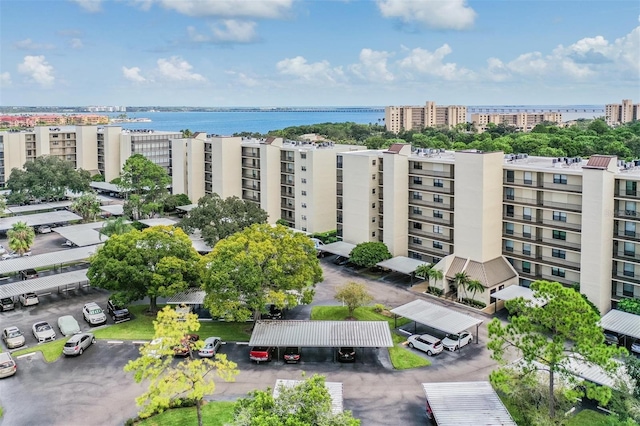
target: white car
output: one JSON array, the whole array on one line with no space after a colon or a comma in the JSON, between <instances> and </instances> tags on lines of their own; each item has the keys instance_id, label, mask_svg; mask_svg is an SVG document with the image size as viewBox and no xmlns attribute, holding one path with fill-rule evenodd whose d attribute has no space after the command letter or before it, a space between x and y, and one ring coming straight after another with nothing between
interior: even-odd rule
<instances>
[{"instance_id":1,"label":"white car","mask_svg":"<svg viewBox=\"0 0 640 426\"><path fill-rule=\"evenodd\" d=\"M11 349L23 346L25 343L25 338L21 331L16 326L11 326L4 329L2 334L2 338L6 345L8 349Z\"/></svg>"},{"instance_id":2,"label":"white car","mask_svg":"<svg viewBox=\"0 0 640 426\"><path fill-rule=\"evenodd\" d=\"M95 302L91 302L84 305L83 310L83 316L86 322L87 322L91 325L98 325L106 323L106 316L102 309Z\"/></svg>"},{"instance_id":3,"label":"white car","mask_svg":"<svg viewBox=\"0 0 640 426\"><path fill-rule=\"evenodd\" d=\"M411 348L415 348L422 351L427 353L429 356L441 353L443 350L443 346L441 340L435 337L428 334L423 334L421 335L413 335L408 338L408 346Z\"/></svg>"},{"instance_id":4,"label":"white car","mask_svg":"<svg viewBox=\"0 0 640 426\"><path fill-rule=\"evenodd\" d=\"M470 343L473 338L472 334L466 331L461 332L463 333L457 334L448 334L442 341L443 347L450 351L454 351Z\"/></svg>"},{"instance_id":5,"label":"white car","mask_svg":"<svg viewBox=\"0 0 640 426\"><path fill-rule=\"evenodd\" d=\"M30 292L30 293L21 294L19 297L20 302L23 307L35 305L39 304L39 299L36 293L34 293Z\"/></svg>"},{"instance_id":6,"label":"white car","mask_svg":"<svg viewBox=\"0 0 640 426\"><path fill-rule=\"evenodd\" d=\"M42 322L35 323L32 327L33 334L36 339L39 343L55 340L57 336L53 328L49 324L49 323L44 321Z\"/></svg>"},{"instance_id":7,"label":"white car","mask_svg":"<svg viewBox=\"0 0 640 426\"><path fill-rule=\"evenodd\" d=\"M7 252L3 254L2 255L0 258L2 260L6 260L18 257L19 256L17 253L13 252Z\"/></svg>"},{"instance_id":8,"label":"white car","mask_svg":"<svg viewBox=\"0 0 640 426\"><path fill-rule=\"evenodd\" d=\"M45 226L41 226L38 228L38 232L42 234L49 233L53 232L50 226L43 225Z\"/></svg>"},{"instance_id":9,"label":"white car","mask_svg":"<svg viewBox=\"0 0 640 426\"><path fill-rule=\"evenodd\" d=\"M204 347L197 352L200 357L207 357L211 358L216 356L222 343L220 337L208 337L204 343Z\"/></svg>"}]
</instances>

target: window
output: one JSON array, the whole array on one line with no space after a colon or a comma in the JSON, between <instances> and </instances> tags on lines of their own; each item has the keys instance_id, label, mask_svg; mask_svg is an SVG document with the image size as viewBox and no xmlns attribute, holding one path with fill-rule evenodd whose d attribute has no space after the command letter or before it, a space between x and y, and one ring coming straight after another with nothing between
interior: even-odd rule
<instances>
[{"instance_id":1,"label":"window","mask_svg":"<svg viewBox=\"0 0 640 426\"><path fill-rule=\"evenodd\" d=\"M376 233L374 230L371 235L373 237L377 236L376 235Z\"/></svg>"},{"instance_id":2,"label":"window","mask_svg":"<svg viewBox=\"0 0 640 426\"><path fill-rule=\"evenodd\" d=\"M626 202L625 203L625 214L628 216L636 216L636 203L632 201L628 201Z\"/></svg>"},{"instance_id":3,"label":"window","mask_svg":"<svg viewBox=\"0 0 640 426\"><path fill-rule=\"evenodd\" d=\"M302 178L301 181L301 183L306 184L307 182L306 178Z\"/></svg>"},{"instance_id":4,"label":"window","mask_svg":"<svg viewBox=\"0 0 640 426\"><path fill-rule=\"evenodd\" d=\"M422 211L421 209L417 207L413 207L412 209L412 213L415 215L422 215Z\"/></svg>"},{"instance_id":5,"label":"window","mask_svg":"<svg viewBox=\"0 0 640 426\"><path fill-rule=\"evenodd\" d=\"M558 249L552 249L552 257L562 259L566 259L566 251Z\"/></svg>"},{"instance_id":6,"label":"window","mask_svg":"<svg viewBox=\"0 0 640 426\"><path fill-rule=\"evenodd\" d=\"M413 165L413 169L420 170L422 170L422 163L416 162L414 162Z\"/></svg>"},{"instance_id":7,"label":"window","mask_svg":"<svg viewBox=\"0 0 640 426\"><path fill-rule=\"evenodd\" d=\"M433 248L442 250L443 248L443 246L441 242L434 241L433 244Z\"/></svg>"},{"instance_id":8,"label":"window","mask_svg":"<svg viewBox=\"0 0 640 426\"><path fill-rule=\"evenodd\" d=\"M513 252L514 250L514 242L509 240L505 241L505 251L509 252Z\"/></svg>"},{"instance_id":9,"label":"window","mask_svg":"<svg viewBox=\"0 0 640 426\"><path fill-rule=\"evenodd\" d=\"M522 244L522 251L523 255L531 255L531 244Z\"/></svg>"},{"instance_id":10,"label":"window","mask_svg":"<svg viewBox=\"0 0 640 426\"><path fill-rule=\"evenodd\" d=\"M376 188L372 188L372 194L375 195L376 193Z\"/></svg>"},{"instance_id":11,"label":"window","mask_svg":"<svg viewBox=\"0 0 640 426\"><path fill-rule=\"evenodd\" d=\"M417 222L413 222L413 229L421 230L422 228L422 224Z\"/></svg>"},{"instance_id":12,"label":"window","mask_svg":"<svg viewBox=\"0 0 640 426\"><path fill-rule=\"evenodd\" d=\"M374 223L376 222L376 217L372 217L371 222Z\"/></svg>"},{"instance_id":13,"label":"window","mask_svg":"<svg viewBox=\"0 0 640 426\"><path fill-rule=\"evenodd\" d=\"M631 284L623 283L623 295L629 297L634 297L634 286Z\"/></svg>"},{"instance_id":14,"label":"window","mask_svg":"<svg viewBox=\"0 0 640 426\"><path fill-rule=\"evenodd\" d=\"M514 171L512 170L507 170L506 173L506 181L512 183L514 182Z\"/></svg>"},{"instance_id":15,"label":"window","mask_svg":"<svg viewBox=\"0 0 640 426\"><path fill-rule=\"evenodd\" d=\"M636 233L636 224L633 222L625 222L625 228L624 235L626 236L635 237Z\"/></svg>"},{"instance_id":16,"label":"window","mask_svg":"<svg viewBox=\"0 0 640 426\"><path fill-rule=\"evenodd\" d=\"M532 218L532 212L531 208L527 207L524 207L523 210L523 219L526 220L531 220Z\"/></svg>"},{"instance_id":17,"label":"window","mask_svg":"<svg viewBox=\"0 0 640 426\"><path fill-rule=\"evenodd\" d=\"M443 187L443 180L441 179L434 179L434 187L444 188Z\"/></svg>"},{"instance_id":18,"label":"window","mask_svg":"<svg viewBox=\"0 0 640 426\"><path fill-rule=\"evenodd\" d=\"M505 198L508 200L513 200L515 199L514 194L515 196L515 192L513 188L506 188L505 191Z\"/></svg>"},{"instance_id":19,"label":"window","mask_svg":"<svg viewBox=\"0 0 640 426\"><path fill-rule=\"evenodd\" d=\"M301 166L301 171L306 171L306 169L307 171L306 166L302 165L304 166Z\"/></svg>"},{"instance_id":20,"label":"window","mask_svg":"<svg viewBox=\"0 0 640 426\"><path fill-rule=\"evenodd\" d=\"M374 204L373 202L371 207L372 207L374 210L376 206L375 202Z\"/></svg>"},{"instance_id":21,"label":"window","mask_svg":"<svg viewBox=\"0 0 640 426\"><path fill-rule=\"evenodd\" d=\"M412 243L418 245L422 245L422 241L421 239L416 237L412 237Z\"/></svg>"},{"instance_id":22,"label":"window","mask_svg":"<svg viewBox=\"0 0 640 426\"><path fill-rule=\"evenodd\" d=\"M304 153L300 153L300 157L301 159L305 159L307 158L307 154L303 152Z\"/></svg>"},{"instance_id":23,"label":"window","mask_svg":"<svg viewBox=\"0 0 640 426\"><path fill-rule=\"evenodd\" d=\"M435 210L433 212L433 217L436 218L442 219L443 217L443 213L441 211Z\"/></svg>"},{"instance_id":24,"label":"window","mask_svg":"<svg viewBox=\"0 0 640 426\"><path fill-rule=\"evenodd\" d=\"M376 174L372 174L372 180L375 180L376 178Z\"/></svg>"},{"instance_id":25,"label":"window","mask_svg":"<svg viewBox=\"0 0 640 426\"><path fill-rule=\"evenodd\" d=\"M635 256L635 244L630 242L625 242L624 245L624 255L627 256L631 256L631 257Z\"/></svg>"},{"instance_id":26,"label":"window","mask_svg":"<svg viewBox=\"0 0 640 426\"><path fill-rule=\"evenodd\" d=\"M306 208L307 207L306 203L302 203L301 206L302 208Z\"/></svg>"},{"instance_id":27,"label":"window","mask_svg":"<svg viewBox=\"0 0 640 426\"><path fill-rule=\"evenodd\" d=\"M507 205L506 208L506 216L509 217L514 217L514 206L512 205Z\"/></svg>"},{"instance_id":28,"label":"window","mask_svg":"<svg viewBox=\"0 0 640 426\"><path fill-rule=\"evenodd\" d=\"M565 212L563 212L553 211L553 220L556 221L566 222L567 220L567 216Z\"/></svg>"},{"instance_id":29,"label":"window","mask_svg":"<svg viewBox=\"0 0 640 426\"><path fill-rule=\"evenodd\" d=\"M422 178L420 177L413 177L413 184L420 185L422 185Z\"/></svg>"},{"instance_id":30,"label":"window","mask_svg":"<svg viewBox=\"0 0 640 426\"><path fill-rule=\"evenodd\" d=\"M307 194L306 190L302 190L304 191L301 191L301 195L304 196L308 195Z\"/></svg>"},{"instance_id":31,"label":"window","mask_svg":"<svg viewBox=\"0 0 640 426\"><path fill-rule=\"evenodd\" d=\"M562 240L566 240L566 232L562 231L554 230L553 231L552 235L553 239Z\"/></svg>"},{"instance_id":32,"label":"window","mask_svg":"<svg viewBox=\"0 0 640 426\"><path fill-rule=\"evenodd\" d=\"M436 203L443 203L443 197L439 195L434 195L433 197L433 201Z\"/></svg>"},{"instance_id":33,"label":"window","mask_svg":"<svg viewBox=\"0 0 640 426\"><path fill-rule=\"evenodd\" d=\"M530 273L531 271L531 263L529 262L523 261L522 264L522 272L526 273Z\"/></svg>"},{"instance_id":34,"label":"window","mask_svg":"<svg viewBox=\"0 0 640 426\"><path fill-rule=\"evenodd\" d=\"M623 265L623 275L629 277L634 277L635 275L635 267L633 264L625 263Z\"/></svg>"},{"instance_id":35,"label":"window","mask_svg":"<svg viewBox=\"0 0 640 426\"><path fill-rule=\"evenodd\" d=\"M562 268L551 267L551 273L554 277L555 276L563 278L565 277L565 270Z\"/></svg>"},{"instance_id":36,"label":"window","mask_svg":"<svg viewBox=\"0 0 640 426\"><path fill-rule=\"evenodd\" d=\"M422 200L422 194L419 192L414 191L413 193L412 191L412 199L417 200Z\"/></svg>"},{"instance_id":37,"label":"window","mask_svg":"<svg viewBox=\"0 0 640 426\"><path fill-rule=\"evenodd\" d=\"M307 220L307 217L304 215L302 215L301 218L303 220Z\"/></svg>"},{"instance_id":38,"label":"window","mask_svg":"<svg viewBox=\"0 0 640 426\"><path fill-rule=\"evenodd\" d=\"M437 225L434 225L433 228L433 232L436 234L442 234L443 232L442 227Z\"/></svg>"},{"instance_id":39,"label":"window","mask_svg":"<svg viewBox=\"0 0 640 426\"><path fill-rule=\"evenodd\" d=\"M626 195L631 196L636 196L637 194L637 182L635 181L626 181L625 187L626 193Z\"/></svg>"},{"instance_id":40,"label":"window","mask_svg":"<svg viewBox=\"0 0 640 426\"><path fill-rule=\"evenodd\" d=\"M562 174L554 174L553 177L553 183L556 184L567 184L567 176Z\"/></svg>"},{"instance_id":41,"label":"window","mask_svg":"<svg viewBox=\"0 0 640 426\"><path fill-rule=\"evenodd\" d=\"M376 161L374 158L372 161L372 166L375 166L376 165Z\"/></svg>"},{"instance_id":42,"label":"window","mask_svg":"<svg viewBox=\"0 0 640 426\"><path fill-rule=\"evenodd\" d=\"M510 235L514 234L514 224L512 223L506 223L505 226L505 233Z\"/></svg>"},{"instance_id":43,"label":"window","mask_svg":"<svg viewBox=\"0 0 640 426\"><path fill-rule=\"evenodd\" d=\"M528 185L532 184L532 173L530 172L524 172L524 184L528 184Z\"/></svg>"},{"instance_id":44,"label":"window","mask_svg":"<svg viewBox=\"0 0 640 426\"><path fill-rule=\"evenodd\" d=\"M531 226L527 225L523 225L523 237L527 238L531 238Z\"/></svg>"}]
</instances>

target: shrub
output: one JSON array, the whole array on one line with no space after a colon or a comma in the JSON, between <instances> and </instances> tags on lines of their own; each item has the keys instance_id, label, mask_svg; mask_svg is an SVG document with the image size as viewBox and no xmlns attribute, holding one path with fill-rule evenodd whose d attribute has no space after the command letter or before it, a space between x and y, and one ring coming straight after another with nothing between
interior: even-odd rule
<instances>
[{"instance_id":1,"label":"shrub","mask_svg":"<svg viewBox=\"0 0 640 426\"><path fill-rule=\"evenodd\" d=\"M427 292L434 295L439 297L443 295L444 291L444 290L441 289L436 287L428 287Z\"/></svg>"},{"instance_id":2,"label":"shrub","mask_svg":"<svg viewBox=\"0 0 640 426\"><path fill-rule=\"evenodd\" d=\"M461 301L464 304L480 309L486 308L486 304L484 302L478 301L474 299L464 298L462 298Z\"/></svg>"},{"instance_id":3,"label":"shrub","mask_svg":"<svg viewBox=\"0 0 640 426\"><path fill-rule=\"evenodd\" d=\"M635 298L627 298L618 302L617 309L626 312L638 315L640 315L640 300Z\"/></svg>"},{"instance_id":4,"label":"shrub","mask_svg":"<svg viewBox=\"0 0 640 426\"><path fill-rule=\"evenodd\" d=\"M375 304L373 307L373 311L377 313L381 313L385 310L385 306L382 304Z\"/></svg>"},{"instance_id":5,"label":"shrub","mask_svg":"<svg viewBox=\"0 0 640 426\"><path fill-rule=\"evenodd\" d=\"M391 258L392 256L384 243L380 242L365 242L357 245L350 253L350 261L354 264L362 267L373 268L377 263Z\"/></svg>"},{"instance_id":6,"label":"shrub","mask_svg":"<svg viewBox=\"0 0 640 426\"><path fill-rule=\"evenodd\" d=\"M315 233L310 237L315 238L316 238L323 242L325 244L327 244L338 241L337 234L337 230L331 230L333 231L328 231L319 233Z\"/></svg>"}]
</instances>

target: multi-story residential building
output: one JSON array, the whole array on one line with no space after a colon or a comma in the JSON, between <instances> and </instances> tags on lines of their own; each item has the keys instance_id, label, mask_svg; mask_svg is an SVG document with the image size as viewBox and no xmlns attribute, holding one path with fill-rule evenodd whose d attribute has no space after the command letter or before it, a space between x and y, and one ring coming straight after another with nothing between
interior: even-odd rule
<instances>
[{"instance_id":1,"label":"multi-story residential building","mask_svg":"<svg viewBox=\"0 0 640 426\"><path fill-rule=\"evenodd\" d=\"M623 99L621 104L607 104L605 107L605 119L608 125L613 126L631 122L640 119L640 104L633 104L631 99Z\"/></svg>"},{"instance_id":2,"label":"multi-story residential building","mask_svg":"<svg viewBox=\"0 0 640 426\"><path fill-rule=\"evenodd\" d=\"M425 106L389 106L385 108L385 124L388 131L395 133L399 133L400 131L419 130L429 127L445 126L452 127L467 122L467 106L436 106L435 102L431 101L427 101Z\"/></svg>"},{"instance_id":3,"label":"multi-story residential building","mask_svg":"<svg viewBox=\"0 0 640 426\"><path fill-rule=\"evenodd\" d=\"M628 163L618 162L616 157L595 155L587 161L579 158L546 158L470 151L452 152L424 149L412 150L410 146L398 144L385 151L366 151L340 154L337 161L344 179L338 189L338 227L344 241L355 244L365 241L384 241L394 256L403 255L433 263L445 273L445 283L452 281L456 273L465 272L482 282L488 290L482 297L488 302L492 292L512 283L528 286L532 281L541 279L557 281L567 285L579 282L581 290L605 313L622 297L640 297L640 193L637 187L640 180L640 161Z\"/></svg>"},{"instance_id":4,"label":"multi-story residential building","mask_svg":"<svg viewBox=\"0 0 640 426\"><path fill-rule=\"evenodd\" d=\"M562 114L558 112L531 113L522 112L516 113L477 113L471 114L471 123L475 125L478 132L482 133L487 130L489 122L496 125L501 124L515 127L520 131L526 132L531 130L538 124L546 122L553 123L558 125L562 124Z\"/></svg>"},{"instance_id":5,"label":"multi-story residential building","mask_svg":"<svg viewBox=\"0 0 640 426\"><path fill-rule=\"evenodd\" d=\"M361 146L337 145L327 141L315 142L287 141L279 138L254 139L238 137L208 137L203 134L197 134L191 139L173 139L172 153L173 157L173 193L185 193L194 201L206 194L217 193L224 198L231 196L258 203L268 213L270 223L283 218L294 228L309 232L321 232L336 229L337 192L336 159L338 153L365 149Z\"/></svg>"}]
</instances>

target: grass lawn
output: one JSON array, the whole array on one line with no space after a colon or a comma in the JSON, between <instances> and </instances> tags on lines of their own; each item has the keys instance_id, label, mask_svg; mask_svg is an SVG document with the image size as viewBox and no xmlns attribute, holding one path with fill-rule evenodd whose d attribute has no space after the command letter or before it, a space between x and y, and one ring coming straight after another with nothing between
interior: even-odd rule
<instances>
[{"instance_id":1,"label":"grass lawn","mask_svg":"<svg viewBox=\"0 0 640 426\"><path fill-rule=\"evenodd\" d=\"M133 317L132 320L106 327L95 331L96 338L101 339L144 340L150 340L154 338L154 333L153 322L156 317L145 314L149 305L133 305L128 308ZM217 336L226 341L248 341L250 336L251 323L239 323L213 321L209 322L201 322L201 326L197 333L204 337L213 336Z\"/></svg>"},{"instance_id":2,"label":"grass lawn","mask_svg":"<svg viewBox=\"0 0 640 426\"><path fill-rule=\"evenodd\" d=\"M135 424L139 426L172 426L174 425L187 426L197 425L197 414L194 406L187 408L180 408L168 410L162 413L144 420ZM233 420L233 412L234 402L222 401L213 401L205 404L202 409L203 423L209 426L222 426L229 423Z\"/></svg>"},{"instance_id":3,"label":"grass lawn","mask_svg":"<svg viewBox=\"0 0 640 426\"><path fill-rule=\"evenodd\" d=\"M403 344L407 339L403 336L393 333L392 336L395 346L393 348L389 348L389 355L394 368L399 370L423 367L431 365L430 361L420 356L404 346Z\"/></svg>"},{"instance_id":4,"label":"grass lawn","mask_svg":"<svg viewBox=\"0 0 640 426\"><path fill-rule=\"evenodd\" d=\"M12 355L14 358L18 356L39 351L43 353L44 359L48 362L53 362L61 356L64 345L67 342L68 338L64 337L51 342L45 343L13 352Z\"/></svg>"},{"instance_id":5,"label":"grass lawn","mask_svg":"<svg viewBox=\"0 0 640 426\"><path fill-rule=\"evenodd\" d=\"M566 424L568 426L613 426L617 425L622 424L616 417L604 414L596 411L590 410L582 410L576 415L570 418L569 419Z\"/></svg>"}]
</instances>

